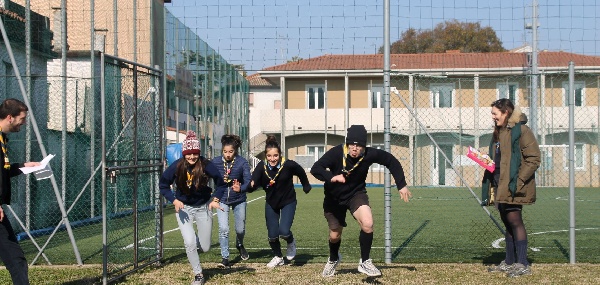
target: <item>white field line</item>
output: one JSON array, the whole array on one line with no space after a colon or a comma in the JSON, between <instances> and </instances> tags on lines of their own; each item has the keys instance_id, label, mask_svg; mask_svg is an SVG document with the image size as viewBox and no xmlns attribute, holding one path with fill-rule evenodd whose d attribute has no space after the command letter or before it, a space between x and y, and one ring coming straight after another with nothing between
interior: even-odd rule
<instances>
[{"instance_id":1,"label":"white field line","mask_svg":"<svg viewBox=\"0 0 600 285\"><path fill-rule=\"evenodd\" d=\"M139 241L138 244L140 244L147 241L155 239L157 237L149 237ZM176 228L168 230L163 232L163 235L167 233L169 233L175 231L179 229L177 226ZM133 248L133 243L121 248L122 250L129 249ZM265 197L264 195L257 198L251 200L246 203L250 203L258 200ZM216 215L216 211L213 215L214 216Z\"/></svg>"},{"instance_id":2,"label":"white field line","mask_svg":"<svg viewBox=\"0 0 600 285\"><path fill-rule=\"evenodd\" d=\"M566 230L560 230L548 231L532 233L529 235L538 235L552 233L566 232L569 231L568 229ZM503 248L500 246L500 242L506 239L504 238L500 238L492 242L492 247L497 248ZM580 229L575 229L576 231L585 230L596 230L600 229L600 228L582 228ZM538 246L537 248L531 247L532 251L539 251L540 249Z\"/></svg>"}]
</instances>

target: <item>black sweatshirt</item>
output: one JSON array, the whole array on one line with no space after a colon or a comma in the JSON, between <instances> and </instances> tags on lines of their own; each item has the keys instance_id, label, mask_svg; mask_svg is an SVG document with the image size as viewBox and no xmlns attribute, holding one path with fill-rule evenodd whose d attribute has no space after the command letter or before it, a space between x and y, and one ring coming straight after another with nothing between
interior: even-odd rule
<instances>
[{"instance_id":1,"label":"black sweatshirt","mask_svg":"<svg viewBox=\"0 0 600 285\"><path fill-rule=\"evenodd\" d=\"M334 147L325 153L319 160L315 162L310 172L316 178L324 182L325 198L343 203L348 201L358 192L366 192L366 183L365 183L370 166L374 163L380 164L386 166L390 171L396 183L397 188L401 189L407 185L405 178L403 169L399 161L391 154L385 151L369 147L366 147L363 155L364 157L357 167L347 175L345 183L331 183L331 178L342 173L343 163L343 144ZM346 159L346 170L351 170L361 157L353 158L348 155Z\"/></svg>"},{"instance_id":2,"label":"black sweatshirt","mask_svg":"<svg viewBox=\"0 0 600 285\"><path fill-rule=\"evenodd\" d=\"M252 190L256 189L260 186L266 191L266 201L273 209L277 210L283 208L284 206L296 201L296 194L293 182L293 176L295 175L300 179L304 192L307 193L311 190L311 186L308 180L305 170L297 163L295 161L286 159L283 164L281 171L275 180L275 185L269 186L270 177L274 178L279 170L281 164L278 164L279 167L272 167L271 170L268 166L266 167L269 178L265 172L265 162L261 161L255 168L252 174L252 181L254 181L254 186Z\"/></svg>"}]
</instances>

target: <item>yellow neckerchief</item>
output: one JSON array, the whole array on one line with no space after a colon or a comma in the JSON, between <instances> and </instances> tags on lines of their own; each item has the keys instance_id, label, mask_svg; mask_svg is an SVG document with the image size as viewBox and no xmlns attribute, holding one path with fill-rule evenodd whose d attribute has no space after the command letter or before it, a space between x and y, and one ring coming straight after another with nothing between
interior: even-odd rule
<instances>
[{"instance_id":1,"label":"yellow neckerchief","mask_svg":"<svg viewBox=\"0 0 600 285\"><path fill-rule=\"evenodd\" d=\"M235 161L235 155L232 160L230 165L228 165L226 160L224 156L223 158L224 176L224 181L225 183L229 183L232 181L229 178L230 173Z\"/></svg>"},{"instance_id":2,"label":"yellow neckerchief","mask_svg":"<svg viewBox=\"0 0 600 285\"><path fill-rule=\"evenodd\" d=\"M189 170L186 171L187 177L186 185L191 189L192 184L194 175L189 172Z\"/></svg>"},{"instance_id":3,"label":"yellow neckerchief","mask_svg":"<svg viewBox=\"0 0 600 285\"><path fill-rule=\"evenodd\" d=\"M361 154L361 158L358 161L350 170L346 170L346 161L348 154L348 145L346 144L344 144L343 151L343 166L342 171L346 177L347 176L350 175L350 174L360 163L363 159L364 157L364 153Z\"/></svg>"},{"instance_id":4,"label":"yellow neckerchief","mask_svg":"<svg viewBox=\"0 0 600 285\"><path fill-rule=\"evenodd\" d=\"M268 162L269 161L265 160L264 165L264 169L265 173L269 179L270 180L269 183L268 187L273 186L275 183L275 179L277 178L281 171L283 167L285 160L284 156L283 158L282 156L278 172L276 174L273 178L270 177L267 171L267 166Z\"/></svg>"},{"instance_id":5,"label":"yellow neckerchief","mask_svg":"<svg viewBox=\"0 0 600 285\"><path fill-rule=\"evenodd\" d=\"M2 129L0 126L0 143L4 157L4 169L9 170L10 170L10 163L9 158L7 152L6 142L4 136L4 132L3 134Z\"/></svg>"}]
</instances>

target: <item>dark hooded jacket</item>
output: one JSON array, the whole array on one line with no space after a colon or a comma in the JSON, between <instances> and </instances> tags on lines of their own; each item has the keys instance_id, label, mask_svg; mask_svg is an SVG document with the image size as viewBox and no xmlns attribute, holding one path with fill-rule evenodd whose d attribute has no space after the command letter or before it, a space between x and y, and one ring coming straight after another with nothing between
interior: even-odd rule
<instances>
[{"instance_id":1,"label":"dark hooded jacket","mask_svg":"<svg viewBox=\"0 0 600 285\"><path fill-rule=\"evenodd\" d=\"M518 204L523 205L536 203L536 195L535 172L540 165L541 157L539 146L535 137L530 128L526 126L527 118L517 106L508 120L507 126L501 128L499 132L499 144L501 155L500 165L499 169L500 173L499 179L495 194L495 201L499 203ZM490 187L494 178L493 174L486 170L483 178L482 193L488 193ZM490 156L494 159L495 153L494 149L495 144L492 138L489 151Z\"/></svg>"}]
</instances>

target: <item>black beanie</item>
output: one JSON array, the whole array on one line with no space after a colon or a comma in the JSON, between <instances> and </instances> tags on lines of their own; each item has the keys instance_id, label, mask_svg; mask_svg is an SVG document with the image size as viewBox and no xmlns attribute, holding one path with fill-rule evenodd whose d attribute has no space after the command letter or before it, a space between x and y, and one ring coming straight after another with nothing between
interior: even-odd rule
<instances>
[{"instance_id":1,"label":"black beanie","mask_svg":"<svg viewBox=\"0 0 600 285\"><path fill-rule=\"evenodd\" d=\"M357 144L362 146L366 146L367 138L367 133L366 128L362 125L352 125L347 129L346 144Z\"/></svg>"}]
</instances>

